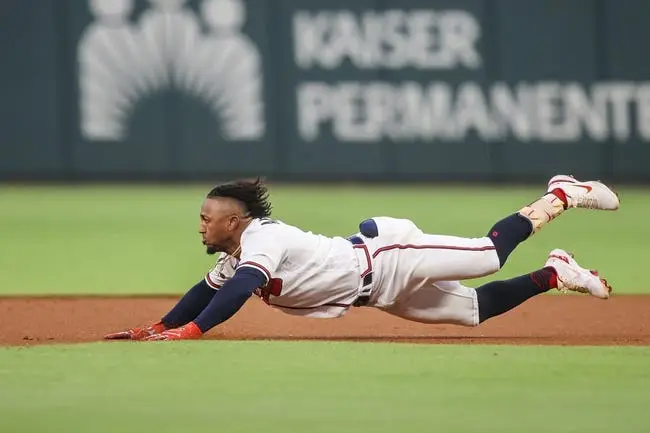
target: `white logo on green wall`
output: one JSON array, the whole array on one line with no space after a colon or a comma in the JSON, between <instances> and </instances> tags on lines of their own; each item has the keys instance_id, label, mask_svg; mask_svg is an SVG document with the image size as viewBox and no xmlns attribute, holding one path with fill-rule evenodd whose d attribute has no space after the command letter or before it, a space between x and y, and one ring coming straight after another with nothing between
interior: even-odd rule
<instances>
[{"instance_id":1,"label":"white logo on green wall","mask_svg":"<svg viewBox=\"0 0 650 433\"><path fill-rule=\"evenodd\" d=\"M241 29L245 19L245 7L241 0L202 0L199 15L184 5L185 0L150 0L150 8L142 13L137 22L133 23L129 19L133 9L133 0L90 0L90 9L95 18L84 31L78 45L78 56L80 99L80 124L82 135L87 140L121 141L127 134L128 118L137 102L144 97L160 90L173 87L207 103L225 138L231 140L260 140L265 131L261 60L257 46ZM202 32L201 20L207 30Z\"/></svg>"},{"instance_id":2,"label":"white logo on green wall","mask_svg":"<svg viewBox=\"0 0 650 433\"><path fill-rule=\"evenodd\" d=\"M314 9L296 10L293 15L293 56L296 67L302 71L319 70L318 81L308 75L296 85L297 116L296 123L299 136L306 141L315 141L331 135L341 142L375 142L388 139L395 142L428 141L463 141L474 136L486 142L513 138L521 142L576 142L582 140L627 142L631 137L650 142L650 81L612 80L538 80L514 79L486 82L485 64L501 60L489 59L481 40L484 34L480 17L473 12L457 9L400 9L393 7L385 10Z\"/></svg>"}]
</instances>

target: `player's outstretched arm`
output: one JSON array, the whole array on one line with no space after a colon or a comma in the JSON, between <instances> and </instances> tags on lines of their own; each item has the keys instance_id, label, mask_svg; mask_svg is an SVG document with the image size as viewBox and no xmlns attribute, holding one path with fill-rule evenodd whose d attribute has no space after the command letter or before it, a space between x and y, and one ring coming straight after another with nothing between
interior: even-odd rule
<instances>
[{"instance_id":1,"label":"player's outstretched arm","mask_svg":"<svg viewBox=\"0 0 650 433\"><path fill-rule=\"evenodd\" d=\"M153 335L158 334L166 330L176 328L187 324L193 320L203 311L213 298L216 292L205 280L201 280L191 288L161 320L155 323L142 327L133 328L128 330L109 334L104 337L106 339L115 339L142 340Z\"/></svg>"},{"instance_id":2,"label":"player's outstretched arm","mask_svg":"<svg viewBox=\"0 0 650 433\"><path fill-rule=\"evenodd\" d=\"M257 269L245 266L238 269L233 277L225 283L221 289L215 293L212 299L205 308L194 320L183 326L166 330L158 334L151 335L145 339L149 341L199 339L204 333L233 316L244 304L258 287L263 286L267 281L266 275Z\"/></svg>"}]
</instances>

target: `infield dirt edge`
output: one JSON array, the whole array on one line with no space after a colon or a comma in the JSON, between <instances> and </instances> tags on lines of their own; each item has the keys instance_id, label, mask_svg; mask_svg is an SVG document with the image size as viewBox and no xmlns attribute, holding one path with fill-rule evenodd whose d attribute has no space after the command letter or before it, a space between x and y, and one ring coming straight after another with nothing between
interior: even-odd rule
<instances>
[{"instance_id":1,"label":"infield dirt edge","mask_svg":"<svg viewBox=\"0 0 650 433\"><path fill-rule=\"evenodd\" d=\"M288 315L267 306L257 299L251 299L237 315L208 333L204 338L226 340L300 340L401 342L431 344L583 345L650 345L650 295L623 295L615 296L606 301L579 295L544 295L530 300L514 310L474 328L449 325L431 325L409 322L372 308L353 308L341 319L308 319ZM88 296L0 297L0 345L21 345L77 343L101 341L105 333L148 323L159 318L173 306L178 296L120 296L112 297Z\"/></svg>"}]
</instances>

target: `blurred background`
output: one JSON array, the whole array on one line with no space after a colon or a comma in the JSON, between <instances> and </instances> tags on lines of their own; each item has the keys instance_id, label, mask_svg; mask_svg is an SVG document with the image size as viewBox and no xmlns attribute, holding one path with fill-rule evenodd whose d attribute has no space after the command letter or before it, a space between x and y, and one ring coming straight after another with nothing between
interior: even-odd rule
<instances>
[{"instance_id":1,"label":"blurred background","mask_svg":"<svg viewBox=\"0 0 650 433\"><path fill-rule=\"evenodd\" d=\"M593 261L613 267L628 289L643 288L642 260L650 233L642 222L647 214L650 152L650 59L643 45L650 40L650 2L643 0L347 0L8 0L0 4L1 99L0 104L0 216L3 250L0 254L0 292L178 292L199 277L214 259L203 257L197 235L198 207L210 184L238 177L264 176L273 185L276 216L308 229L331 235L352 233L361 218L377 214L410 217L428 232L481 236L495 220L537 197L552 174L563 173L617 183L625 205L617 215L578 213L542 235L512 267L513 274L538 265L550 247L581 248Z\"/></svg>"},{"instance_id":2,"label":"blurred background","mask_svg":"<svg viewBox=\"0 0 650 433\"><path fill-rule=\"evenodd\" d=\"M2 2L2 144L0 148L0 176L6 179L89 180L177 180L260 175L279 180L375 180L538 181L557 171L632 182L650 182L650 59L642 45L650 39L650 3L643 0L407 0L396 2L381 0L89 0L15 0Z\"/></svg>"}]
</instances>

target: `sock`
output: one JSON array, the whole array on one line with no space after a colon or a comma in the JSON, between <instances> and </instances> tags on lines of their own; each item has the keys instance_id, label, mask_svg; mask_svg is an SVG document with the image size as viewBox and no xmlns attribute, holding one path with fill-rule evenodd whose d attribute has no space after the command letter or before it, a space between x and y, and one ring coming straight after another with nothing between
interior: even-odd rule
<instances>
[{"instance_id":1,"label":"sock","mask_svg":"<svg viewBox=\"0 0 650 433\"><path fill-rule=\"evenodd\" d=\"M533 227L533 234L540 230L543 226L564 212L568 207L568 203L566 195L561 189L554 189L534 202L526 206L519 211L520 215L530 220Z\"/></svg>"},{"instance_id":2,"label":"sock","mask_svg":"<svg viewBox=\"0 0 650 433\"><path fill-rule=\"evenodd\" d=\"M216 291L209 286L204 280L201 280L186 293L161 321L168 329L182 326L194 320L205 308L210 302L215 295Z\"/></svg>"},{"instance_id":3,"label":"sock","mask_svg":"<svg viewBox=\"0 0 650 433\"><path fill-rule=\"evenodd\" d=\"M479 313L479 322L482 323L486 320L504 313L514 308L529 299L535 296L557 287L557 275L555 270L551 267L547 267L531 273L508 280L491 282L481 286L476 289L478 301Z\"/></svg>"},{"instance_id":4,"label":"sock","mask_svg":"<svg viewBox=\"0 0 650 433\"><path fill-rule=\"evenodd\" d=\"M489 232L488 236L492 241L495 246L496 252L499 258L500 266L503 266L511 252L515 249L517 245L525 240L532 234L533 228L531 221L517 212L505 218L496 223Z\"/></svg>"}]
</instances>

